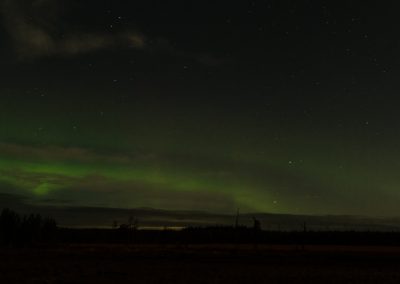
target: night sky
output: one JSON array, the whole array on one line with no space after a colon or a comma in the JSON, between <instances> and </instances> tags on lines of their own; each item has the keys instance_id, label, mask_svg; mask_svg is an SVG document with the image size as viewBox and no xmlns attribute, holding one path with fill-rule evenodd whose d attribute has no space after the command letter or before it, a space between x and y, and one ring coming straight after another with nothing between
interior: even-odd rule
<instances>
[{"instance_id":1,"label":"night sky","mask_svg":"<svg viewBox=\"0 0 400 284\"><path fill-rule=\"evenodd\" d=\"M216 213L255 212L302 214L343 214L381 216L400 216L400 124L398 97L400 90L400 22L398 1L280 1L137 1L107 0L88 1L68 0L0 0L0 193L18 196L36 206L89 206L113 208L132 208L147 207L171 210L202 210Z\"/></svg>"}]
</instances>

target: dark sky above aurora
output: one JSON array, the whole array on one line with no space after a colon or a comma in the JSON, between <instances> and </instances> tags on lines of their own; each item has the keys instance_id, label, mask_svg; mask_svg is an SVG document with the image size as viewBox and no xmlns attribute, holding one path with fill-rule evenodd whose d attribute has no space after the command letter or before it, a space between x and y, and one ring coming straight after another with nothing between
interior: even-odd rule
<instances>
[{"instance_id":1,"label":"dark sky above aurora","mask_svg":"<svg viewBox=\"0 0 400 284\"><path fill-rule=\"evenodd\" d=\"M0 55L0 193L24 197L27 202L40 206L90 206L123 208L146 207L179 210L202 210L230 214L240 207L242 211L303 214L356 214L378 216L400 216L400 184L400 134L397 98L400 88L399 3L392 1L155 1L1 0Z\"/></svg>"}]
</instances>

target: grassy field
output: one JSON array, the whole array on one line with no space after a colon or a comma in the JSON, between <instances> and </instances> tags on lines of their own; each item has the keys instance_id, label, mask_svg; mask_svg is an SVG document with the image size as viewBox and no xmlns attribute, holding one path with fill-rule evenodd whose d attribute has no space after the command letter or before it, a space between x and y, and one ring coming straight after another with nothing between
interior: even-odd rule
<instances>
[{"instance_id":1,"label":"grassy field","mask_svg":"<svg viewBox=\"0 0 400 284\"><path fill-rule=\"evenodd\" d=\"M149 245L131 246L121 245L73 245L48 248L12 249L0 249L0 283L400 283L400 247L357 247L335 246L308 246L304 248L293 246L274 246L228 245L165 246Z\"/></svg>"}]
</instances>

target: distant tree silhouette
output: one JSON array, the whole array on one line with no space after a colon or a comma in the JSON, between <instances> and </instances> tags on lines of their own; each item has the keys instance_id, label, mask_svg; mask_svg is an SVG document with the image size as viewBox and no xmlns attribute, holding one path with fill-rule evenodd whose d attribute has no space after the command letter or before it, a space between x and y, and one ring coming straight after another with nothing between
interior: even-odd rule
<instances>
[{"instance_id":1,"label":"distant tree silhouette","mask_svg":"<svg viewBox=\"0 0 400 284\"><path fill-rule=\"evenodd\" d=\"M118 227L118 221L116 220L114 220L112 224L112 228L115 229L119 228Z\"/></svg>"},{"instance_id":2,"label":"distant tree silhouette","mask_svg":"<svg viewBox=\"0 0 400 284\"><path fill-rule=\"evenodd\" d=\"M11 245L14 239L15 240L16 240L21 221L19 215L15 212L7 208L1 212L0 219L0 233L2 244L7 245Z\"/></svg>"},{"instance_id":3,"label":"distant tree silhouette","mask_svg":"<svg viewBox=\"0 0 400 284\"><path fill-rule=\"evenodd\" d=\"M17 213L7 208L2 210L0 217L0 244L8 246L19 245L31 245L36 242L41 241L49 241L54 240L57 229L57 225L54 219L48 218L43 218L37 214L33 214L21 216Z\"/></svg>"},{"instance_id":4,"label":"distant tree silhouette","mask_svg":"<svg viewBox=\"0 0 400 284\"><path fill-rule=\"evenodd\" d=\"M261 231L261 222L257 219L254 217L253 218L253 228L255 232L260 231Z\"/></svg>"},{"instance_id":5,"label":"distant tree silhouette","mask_svg":"<svg viewBox=\"0 0 400 284\"><path fill-rule=\"evenodd\" d=\"M302 244L301 246L302 250L305 250L305 246L307 231L307 226L306 222L303 222L303 231Z\"/></svg>"},{"instance_id":6,"label":"distant tree silhouette","mask_svg":"<svg viewBox=\"0 0 400 284\"><path fill-rule=\"evenodd\" d=\"M257 219L254 216L253 219L253 223L254 239L254 245L256 249L257 247L259 242L261 230L261 222Z\"/></svg>"},{"instance_id":7,"label":"distant tree silhouette","mask_svg":"<svg viewBox=\"0 0 400 284\"><path fill-rule=\"evenodd\" d=\"M235 228L238 228L239 226L239 215L240 211L238 210L240 210L238 207L235 220Z\"/></svg>"},{"instance_id":8,"label":"distant tree silhouette","mask_svg":"<svg viewBox=\"0 0 400 284\"><path fill-rule=\"evenodd\" d=\"M127 224L120 224L119 226L119 230L122 231L129 231L129 225Z\"/></svg>"},{"instance_id":9,"label":"distant tree silhouette","mask_svg":"<svg viewBox=\"0 0 400 284\"><path fill-rule=\"evenodd\" d=\"M128 220L127 228L129 236L129 241L130 243L134 243L135 242L136 232L138 228L138 219L132 216L130 216Z\"/></svg>"},{"instance_id":10,"label":"distant tree silhouette","mask_svg":"<svg viewBox=\"0 0 400 284\"><path fill-rule=\"evenodd\" d=\"M41 238L41 229L42 219L40 215L37 215L31 214L28 216L23 216L21 224L21 238L22 236L24 242L30 244Z\"/></svg>"},{"instance_id":11,"label":"distant tree silhouette","mask_svg":"<svg viewBox=\"0 0 400 284\"><path fill-rule=\"evenodd\" d=\"M42 222L42 224L43 240L48 241L54 241L56 238L56 234L58 229L57 224L55 220L51 218L45 218Z\"/></svg>"},{"instance_id":12,"label":"distant tree silhouette","mask_svg":"<svg viewBox=\"0 0 400 284\"><path fill-rule=\"evenodd\" d=\"M134 216L130 216L128 222L129 228L132 230L136 230L138 227L138 219L133 217Z\"/></svg>"}]
</instances>

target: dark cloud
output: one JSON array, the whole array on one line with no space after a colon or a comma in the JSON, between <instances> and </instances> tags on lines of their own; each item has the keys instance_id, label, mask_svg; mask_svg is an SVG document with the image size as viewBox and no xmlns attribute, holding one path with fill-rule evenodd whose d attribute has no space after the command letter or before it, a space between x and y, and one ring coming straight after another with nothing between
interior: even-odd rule
<instances>
[{"instance_id":1,"label":"dark cloud","mask_svg":"<svg viewBox=\"0 0 400 284\"><path fill-rule=\"evenodd\" d=\"M0 155L7 156L19 159L41 161L71 161L80 162L117 163L127 163L133 161L129 156L117 154L101 154L94 152L89 149L74 147L45 146L35 146L5 143L0 143Z\"/></svg>"},{"instance_id":2,"label":"dark cloud","mask_svg":"<svg viewBox=\"0 0 400 284\"><path fill-rule=\"evenodd\" d=\"M66 185L77 180L76 178L70 177L66 175L60 174L48 173L44 173L32 171L33 172L26 171L16 168L12 168L8 170L2 169L0 170L0 174L4 177L17 181L17 184L21 185L20 189L25 190L29 190L34 191L43 185L48 185L52 187L57 187Z\"/></svg>"},{"instance_id":3,"label":"dark cloud","mask_svg":"<svg viewBox=\"0 0 400 284\"><path fill-rule=\"evenodd\" d=\"M205 188L203 190L193 191L176 190L167 184L154 184L132 180L128 181L118 181L100 176L87 176L65 187L53 192L50 196L54 196L57 199L72 199L77 204L83 205L88 204L92 206L102 206L124 208L147 206L147 207L184 210L188 209L195 210L203 210L206 203L208 209L214 212L229 212L233 211L238 207L237 203L229 193L223 193L213 192Z\"/></svg>"},{"instance_id":4,"label":"dark cloud","mask_svg":"<svg viewBox=\"0 0 400 284\"><path fill-rule=\"evenodd\" d=\"M70 205L74 203L73 200L66 200L51 198L47 198L49 199L44 199L36 201L40 204L47 204L51 206L57 205L61 205L65 206Z\"/></svg>"},{"instance_id":5,"label":"dark cloud","mask_svg":"<svg viewBox=\"0 0 400 284\"><path fill-rule=\"evenodd\" d=\"M22 195L7 193L0 193L0 208L12 208L19 207L24 204L28 201L28 198ZM4 184L0 184L0 189L3 190L4 190Z\"/></svg>"}]
</instances>

